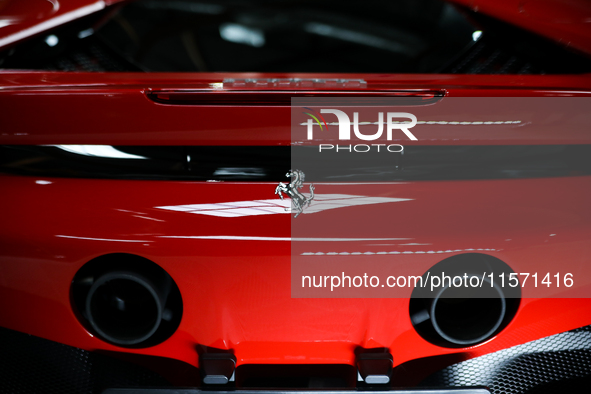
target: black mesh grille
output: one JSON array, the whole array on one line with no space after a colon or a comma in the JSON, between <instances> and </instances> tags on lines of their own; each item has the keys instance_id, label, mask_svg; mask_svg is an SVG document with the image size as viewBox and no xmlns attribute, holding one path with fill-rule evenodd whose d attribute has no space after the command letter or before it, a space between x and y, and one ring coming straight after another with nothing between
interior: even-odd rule
<instances>
[{"instance_id":1,"label":"black mesh grille","mask_svg":"<svg viewBox=\"0 0 591 394\"><path fill-rule=\"evenodd\" d=\"M439 71L443 73L462 74L568 74L586 73L591 69L591 61L589 57L574 51L554 41L482 14L465 10L476 24L482 28L483 32L481 37L472 36L477 40L453 61Z\"/></svg>"},{"instance_id":2,"label":"black mesh grille","mask_svg":"<svg viewBox=\"0 0 591 394\"><path fill-rule=\"evenodd\" d=\"M77 71L100 72L135 71L137 70L116 56L103 45L97 43L93 43L87 46L82 46L76 50L65 54L47 63L43 68L52 71Z\"/></svg>"},{"instance_id":3,"label":"black mesh grille","mask_svg":"<svg viewBox=\"0 0 591 394\"><path fill-rule=\"evenodd\" d=\"M476 43L471 47L469 51L454 64L444 72L455 74L542 74L546 71L535 66L529 60L518 54L490 43L485 38Z\"/></svg>"},{"instance_id":4,"label":"black mesh grille","mask_svg":"<svg viewBox=\"0 0 591 394\"><path fill-rule=\"evenodd\" d=\"M137 365L102 355L3 328L0 328L0 393L7 394L26 394L30 393L57 394L88 394L101 393L105 388L120 387L145 387L149 386L166 387L171 386L165 379L153 372Z\"/></svg>"},{"instance_id":5,"label":"black mesh grille","mask_svg":"<svg viewBox=\"0 0 591 394\"><path fill-rule=\"evenodd\" d=\"M562 392L575 393L588 393L591 389L591 325L579 329L559 334L506 349L452 365L432 375L423 381L419 386L488 386L493 394L546 394Z\"/></svg>"},{"instance_id":6,"label":"black mesh grille","mask_svg":"<svg viewBox=\"0 0 591 394\"><path fill-rule=\"evenodd\" d=\"M452 365L428 377L418 386L429 387L487 386L493 394L513 394L588 393L591 386L591 326L581 328L527 343ZM170 383L159 375L135 364L6 329L0 327L0 393L15 394L39 393L84 394L100 393L107 388L120 387L171 387Z\"/></svg>"}]
</instances>

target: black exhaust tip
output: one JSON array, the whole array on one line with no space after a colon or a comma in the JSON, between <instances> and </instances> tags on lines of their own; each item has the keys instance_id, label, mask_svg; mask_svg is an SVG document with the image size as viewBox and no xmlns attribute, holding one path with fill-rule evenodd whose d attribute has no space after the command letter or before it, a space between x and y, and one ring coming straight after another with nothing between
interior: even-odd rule
<instances>
[{"instance_id":1,"label":"black exhaust tip","mask_svg":"<svg viewBox=\"0 0 591 394\"><path fill-rule=\"evenodd\" d=\"M168 273L151 261L135 255L114 254L100 257L91 261L81 268L75 277L72 286L72 301L81 322L94 334L106 341L124 347L149 347L166 340L177 328L182 315L182 301L179 289Z\"/></svg>"},{"instance_id":2,"label":"black exhaust tip","mask_svg":"<svg viewBox=\"0 0 591 394\"><path fill-rule=\"evenodd\" d=\"M507 302L502 291L497 286L489 287L490 283L480 291L478 298L473 298L466 294L462 294L466 290L450 287L444 288L431 303L430 313L431 323L437 334L447 341L455 345L470 346L484 341L493 335L501 325L507 312Z\"/></svg>"},{"instance_id":3,"label":"black exhaust tip","mask_svg":"<svg viewBox=\"0 0 591 394\"><path fill-rule=\"evenodd\" d=\"M130 272L109 272L96 280L87 295L85 309L90 324L100 336L111 342L123 345L135 345L143 342L150 338L157 330L161 322L163 313L163 299L165 295L148 280L137 274Z\"/></svg>"},{"instance_id":4,"label":"black exhaust tip","mask_svg":"<svg viewBox=\"0 0 591 394\"><path fill-rule=\"evenodd\" d=\"M493 337L508 325L517 311L520 301L521 291L519 287L511 288L501 288L495 280L491 281L489 275L497 278L501 275L507 275L513 272L509 266L497 258L483 254L469 253L450 257L433 266L423 277L425 281L432 276L453 278L459 277L457 281L450 280L433 290L428 287L414 289L411 297L409 309L412 323L416 331L425 339L432 343L445 347L467 347L481 343ZM465 286L471 281L478 286ZM462 278L461 285L459 279Z\"/></svg>"}]
</instances>

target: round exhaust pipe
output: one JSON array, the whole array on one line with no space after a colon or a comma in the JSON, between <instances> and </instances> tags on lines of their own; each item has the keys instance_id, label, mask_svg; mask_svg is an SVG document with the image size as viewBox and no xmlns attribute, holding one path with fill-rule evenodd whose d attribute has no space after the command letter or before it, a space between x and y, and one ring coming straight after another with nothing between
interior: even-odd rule
<instances>
[{"instance_id":1,"label":"round exhaust pipe","mask_svg":"<svg viewBox=\"0 0 591 394\"><path fill-rule=\"evenodd\" d=\"M432 300L429 310L432 325L438 335L447 341L455 345L468 346L482 342L492 336L501 325L505 317L507 309L507 302L503 293L496 285L492 286L486 279L483 288L479 289L479 294L468 294L465 288L443 287Z\"/></svg>"},{"instance_id":2,"label":"round exhaust pipe","mask_svg":"<svg viewBox=\"0 0 591 394\"><path fill-rule=\"evenodd\" d=\"M472 346L490 339L504 328L511 321L517 310L520 299L520 287L504 289L498 285L498 281L490 281L490 273L495 278L502 274L508 274L513 272L507 264L491 256L481 254L471 253L451 257L442 261L431 268L423 277L424 281L433 276L443 279L442 284L432 291L428 288L415 288L412 294L409 307L411 321L416 331L429 342L446 347L463 347ZM478 286L470 286L470 281Z\"/></svg>"},{"instance_id":3,"label":"round exhaust pipe","mask_svg":"<svg viewBox=\"0 0 591 394\"><path fill-rule=\"evenodd\" d=\"M122 345L135 345L143 342L150 338L157 330L163 318L166 301L169 289L154 285L151 281L138 274L132 272L116 271L104 274L94 282L87 295L85 309L90 324L100 336L111 342Z\"/></svg>"},{"instance_id":4,"label":"round exhaust pipe","mask_svg":"<svg viewBox=\"0 0 591 394\"><path fill-rule=\"evenodd\" d=\"M72 299L80 320L95 335L108 342L125 347L143 347L152 346L168 338L177 329L182 313L182 301L178 288L168 273L154 263L138 256L122 254L115 254L100 257L88 263L77 273L72 285Z\"/></svg>"}]
</instances>

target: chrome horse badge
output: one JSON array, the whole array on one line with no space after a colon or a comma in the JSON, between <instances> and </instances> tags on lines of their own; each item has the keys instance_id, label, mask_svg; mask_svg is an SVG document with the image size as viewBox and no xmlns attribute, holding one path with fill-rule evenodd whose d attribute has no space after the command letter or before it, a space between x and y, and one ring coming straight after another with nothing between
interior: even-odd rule
<instances>
[{"instance_id":1,"label":"chrome horse badge","mask_svg":"<svg viewBox=\"0 0 591 394\"><path fill-rule=\"evenodd\" d=\"M309 206L314 198L314 185L310 183L310 196L308 197L304 196L298 189L302 189L305 176L301 170L290 170L285 176L291 178L291 182L287 184L280 182L276 188L275 193L283 200L283 192L291 198L292 206L297 212L294 218L298 217L303 211L307 204ZM286 212L291 209L286 208Z\"/></svg>"}]
</instances>

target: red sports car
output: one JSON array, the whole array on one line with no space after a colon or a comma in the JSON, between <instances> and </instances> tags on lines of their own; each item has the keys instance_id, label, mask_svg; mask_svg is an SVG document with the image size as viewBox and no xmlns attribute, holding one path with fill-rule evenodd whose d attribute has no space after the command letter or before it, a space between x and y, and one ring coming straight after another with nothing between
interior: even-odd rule
<instances>
[{"instance_id":1,"label":"red sports car","mask_svg":"<svg viewBox=\"0 0 591 394\"><path fill-rule=\"evenodd\" d=\"M213 391L248 393L387 391L402 393L588 393L591 380L591 4L582 0L451 0L345 1L265 0L0 0L0 393L195 393Z\"/></svg>"}]
</instances>

